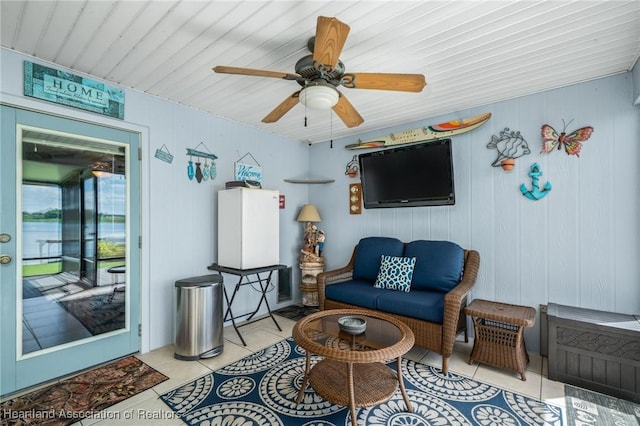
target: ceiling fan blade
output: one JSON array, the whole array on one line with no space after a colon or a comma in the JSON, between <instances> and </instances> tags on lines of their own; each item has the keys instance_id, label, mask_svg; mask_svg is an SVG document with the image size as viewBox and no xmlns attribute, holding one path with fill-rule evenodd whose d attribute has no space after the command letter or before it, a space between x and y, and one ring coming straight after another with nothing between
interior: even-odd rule
<instances>
[{"instance_id":1,"label":"ceiling fan blade","mask_svg":"<svg viewBox=\"0 0 640 426\"><path fill-rule=\"evenodd\" d=\"M266 116L262 120L262 122L267 123L272 123L277 121L285 114L295 106L299 103L299 95L300 91L295 92L287 98L272 111Z\"/></svg>"},{"instance_id":2,"label":"ceiling fan blade","mask_svg":"<svg viewBox=\"0 0 640 426\"><path fill-rule=\"evenodd\" d=\"M395 91L416 92L421 92L426 85L425 77L421 74L401 74L379 73L346 73L343 77L341 84L345 87L349 88L387 90Z\"/></svg>"},{"instance_id":3,"label":"ceiling fan blade","mask_svg":"<svg viewBox=\"0 0 640 426\"><path fill-rule=\"evenodd\" d=\"M318 69L322 69L326 71L330 71L336 68L341 53L350 30L350 27L336 18L319 16L317 19L317 25L313 53L313 58L315 65Z\"/></svg>"},{"instance_id":4,"label":"ceiling fan blade","mask_svg":"<svg viewBox=\"0 0 640 426\"><path fill-rule=\"evenodd\" d=\"M348 100L342 93L338 92L340 95L338 102L333 108L335 112L345 124L349 128L358 126L364 122L364 120L357 111Z\"/></svg>"},{"instance_id":5,"label":"ceiling fan blade","mask_svg":"<svg viewBox=\"0 0 640 426\"><path fill-rule=\"evenodd\" d=\"M280 78L287 80L297 80L303 78L299 74L293 73L289 73L277 71L273 71L258 69L247 68L227 66L217 66L213 68L213 72L220 73L233 74L255 76L263 77Z\"/></svg>"}]
</instances>

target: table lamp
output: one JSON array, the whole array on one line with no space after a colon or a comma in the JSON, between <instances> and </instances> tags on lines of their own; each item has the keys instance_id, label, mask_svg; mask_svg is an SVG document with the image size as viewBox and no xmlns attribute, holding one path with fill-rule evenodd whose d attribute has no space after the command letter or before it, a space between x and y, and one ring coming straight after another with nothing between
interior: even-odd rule
<instances>
[{"instance_id":1,"label":"table lamp","mask_svg":"<svg viewBox=\"0 0 640 426\"><path fill-rule=\"evenodd\" d=\"M299 222L304 222L304 240L299 261L299 265L301 272L301 281L300 286L302 298L302 302L304 306L318 306L317 275L324 271L324 266L323 249L325 237L324 232L318 229L314 222L322 222L317 208L312 204L307 204L302 207L296 219Z\"/></svg>"}]
</instances>

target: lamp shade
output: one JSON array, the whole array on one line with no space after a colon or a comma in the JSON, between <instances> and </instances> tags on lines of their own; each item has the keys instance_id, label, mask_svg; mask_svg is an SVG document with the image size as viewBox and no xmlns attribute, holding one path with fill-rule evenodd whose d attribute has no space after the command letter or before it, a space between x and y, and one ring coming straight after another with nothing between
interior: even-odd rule
<instances>
[{"instance_id":1,"label":"lamp shade","mask_svg":"<svg viewBox=\"0 0 640 426\"><path fill-rule=\"evenodd\" d=\"M327 110L336 105L339 99L339 95L337 91L334 87L326 85L313 85L303 88L299 95L300 102L307 107L311 109L322 110Z\"/></svg>"},{"instance_id":2,"label":"lamp shade","mask_svg":"<svg viewBox=\"0 0 640 426\"><path fill-rule=\"evenodd\" d=\"M314 204L307 204L302 207L297 217L297 221L302 222L321 222L321 218L317 209Z\"/></svg>"}]
</instances>

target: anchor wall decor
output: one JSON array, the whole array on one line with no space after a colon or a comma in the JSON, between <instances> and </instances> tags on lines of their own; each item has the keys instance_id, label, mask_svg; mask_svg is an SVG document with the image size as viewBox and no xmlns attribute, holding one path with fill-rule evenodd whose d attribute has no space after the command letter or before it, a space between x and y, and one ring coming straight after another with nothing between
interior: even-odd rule
<instances>
[{"instance_id":1,"label":"anchor wall decor","mask_svg":"<svg viewBox=\"0 0 640 426\"><path fill-rule=\"evenodd\" d=\"M523 195L527 198L531 200L535 201L539 200L543 198L549 193L552 188L551 183L547 181L544 186L541 190L538 184L539 178L542 174L540 167L537 163L533 163L530 168L530 172L527 174L531 177L532 183L532 187L529 191L524 184L521 184L520 189Z\"/></svg>"}]
</instances>

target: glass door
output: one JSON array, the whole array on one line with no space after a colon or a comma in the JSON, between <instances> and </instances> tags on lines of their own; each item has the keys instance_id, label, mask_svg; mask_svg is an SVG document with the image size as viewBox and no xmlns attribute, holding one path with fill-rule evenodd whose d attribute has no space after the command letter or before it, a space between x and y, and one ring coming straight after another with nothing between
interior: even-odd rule
<instances>
[{"instance_id":1,"label":"glass door","mask_svg":"<svg viewBox=\"0 0 640 426\"><path fill-rule=\"evenodd\" d=\"M137 242L139 238L139 135L133 132L2 106L0 165L2 211L0 218L0 244L1 259L0 270L0 344L0 396L138 351L139 347L138 321L140 256Z\"/></svg>"}]
</instances>

